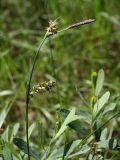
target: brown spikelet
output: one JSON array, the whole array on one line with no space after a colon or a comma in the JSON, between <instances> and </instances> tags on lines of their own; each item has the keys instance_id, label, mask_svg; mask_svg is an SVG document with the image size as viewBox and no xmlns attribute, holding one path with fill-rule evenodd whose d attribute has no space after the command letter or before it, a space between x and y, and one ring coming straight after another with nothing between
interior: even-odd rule
<instances>
[{"instance_id":1,"label":"brown spikelet","mask_svg":"<svg viewBox=\"0 0 120 160\"><path fill-rule=\"evenodd\" d=\"M50 36L57 33L58 25L59 24L55 21L50 20L49 22L49 26L47 28L47 36Z\"/></svg>"},{"instance_id":2,"label":"brown spikelet","mask_svg":"<svg viewBox=\"0 0 120 160\"><path fill-rule=\"evenodd\" d=\"M88 24L94 22L96 20L94 19L89 19L87 20L73 24L69 26L68 25L68 29L76 28L81 26L82 25Z\"/></svg>"}]
</instances>

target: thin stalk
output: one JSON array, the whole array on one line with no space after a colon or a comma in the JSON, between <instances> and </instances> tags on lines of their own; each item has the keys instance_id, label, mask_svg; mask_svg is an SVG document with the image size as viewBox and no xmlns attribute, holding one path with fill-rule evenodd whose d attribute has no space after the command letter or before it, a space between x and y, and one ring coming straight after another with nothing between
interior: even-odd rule
<instances>
[{"instance_id":1,"label":"thin stalk","mask_svg":"<svg viewBox=\"0 0 120 160\"><path fill-rule=\"evenodd\" d=\"M28 160L30 160L29 144L28 127L29 128L28 113L29 106L30 96L30 89L32 77L36 62L40 52L40 50L44 43L47 37L47 31L40 45L37 50L36 54L35 54L32 66L30 71L29 76L27 83L26 96L26 132L27 146L28 156Z\"/></svg>"}]
</instances>

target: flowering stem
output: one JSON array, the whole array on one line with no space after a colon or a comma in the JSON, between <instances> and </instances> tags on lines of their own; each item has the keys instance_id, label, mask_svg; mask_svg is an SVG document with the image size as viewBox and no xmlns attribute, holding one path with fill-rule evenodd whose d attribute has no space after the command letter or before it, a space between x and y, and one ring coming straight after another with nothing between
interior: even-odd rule
<instances>
[{"instance_id":1,"label":"flowering stem","mask_svg":"<svg viewBox=\"0 0 120 160\"><path fill-rule=\"evenodd\" d=\"M30 160L30 156L29 145L29 141L28 128L29 128L28 115L29 104L30 98L30 89L32 77L36 62L40 52L40 50L44 43L47 37L47 31L40 45L37 50L36 55L35 53L34 59L30 72L29 77L27 82L26 97L26 132L27 146L28 156L28 160Z\"/></svg>"},{"instance_id":2,"label":"flowering stem","mask_svg":"<svg viewBox=\"0 0 120 160\"><path fill-rule=\"evenodd\" d=\"M40 52L40 50L42 47L46 39L51 36L66 30L79 27L79 26L93 22L94 22L94 19L90 20L92 19L81 22L68 26L68 27L58 31L57 33L57 23L56 25L55 21L50 21L49 24L49 28L48 26L47 31L42 41L37 50L36 54L35 54L32 66L30 72L27 83L26 96L26 134L27 144L28 160L30 160L29 142L28 127L29 129L28 114L29 105L30 97L30 93L31 83L32 77L36 62Z\"/></svg>"}]
</instances>

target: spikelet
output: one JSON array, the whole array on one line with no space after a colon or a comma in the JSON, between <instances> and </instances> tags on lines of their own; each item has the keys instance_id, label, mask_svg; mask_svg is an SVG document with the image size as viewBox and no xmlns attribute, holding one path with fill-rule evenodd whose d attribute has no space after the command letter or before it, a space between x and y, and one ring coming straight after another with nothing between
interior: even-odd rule
<instances>
[{"instance_id":1,"label":"spikelet","mask_svg":"<svg viewBox=\"0 0 120 160\"><path fill-rule=\"evenodd\" d=\"M80 27L82 25L88 24L94 22L96 20L94 19L87 19L89 20L84 20L84 21L73 24L67 27L69 28L66 29L70 29Z\"/></svg>"},{"instance_id":2,"label":"spikelet","mask_svg":"<svg viewBox=\"0 0 120 160\"><path fill-rule=\"evenodd\" d=\"M37 83L39 84L33 86L30 92L30 96L33 96L37 93L43 93L47 91L51 91L52 88L55 87L55 81L49 80L51 81L41 83Z\"/></svg>"},{"instance_id":3,"label":"spikelet","mask_svg":"<svg viewBox=\"0 0 120 160\"><path fill-rule=\"evenodd\" d=\"M50 20L49 22L49 26L47 28L47 36L50 36L57 33L58 27L58 23L55 21Z\"/></svg>"}]
</instances>

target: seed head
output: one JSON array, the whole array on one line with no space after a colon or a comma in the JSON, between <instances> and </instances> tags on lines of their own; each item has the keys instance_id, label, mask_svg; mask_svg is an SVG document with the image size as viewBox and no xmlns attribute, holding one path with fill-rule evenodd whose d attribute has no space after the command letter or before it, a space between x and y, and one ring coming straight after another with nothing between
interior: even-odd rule
<instances>
[{"instance_id":1,"label":"seed head","mask_svg":"<svg viewBox=\"0 0 120 160\"><path fill-rule=\"evenodd\" d=\"M57 33L58 27L58 23L55 21L50 20L49 23L49 25L47 29L47 36L50 36L56 33Z\"/></svg>"},{"instance_id":2,"label":"seed head","mask_svg":"<svg viewBox=\"0 0 120 160\"><path fill-rule=\"evenodd\" d=\"M33 96L37 93L43 93L47 91L51 91L52 88L55 87L55 81L49 80L51 81L41 83L37 83L39 84L33 86L30 92L30 96Z\"/></svg>"}]
</instances>

